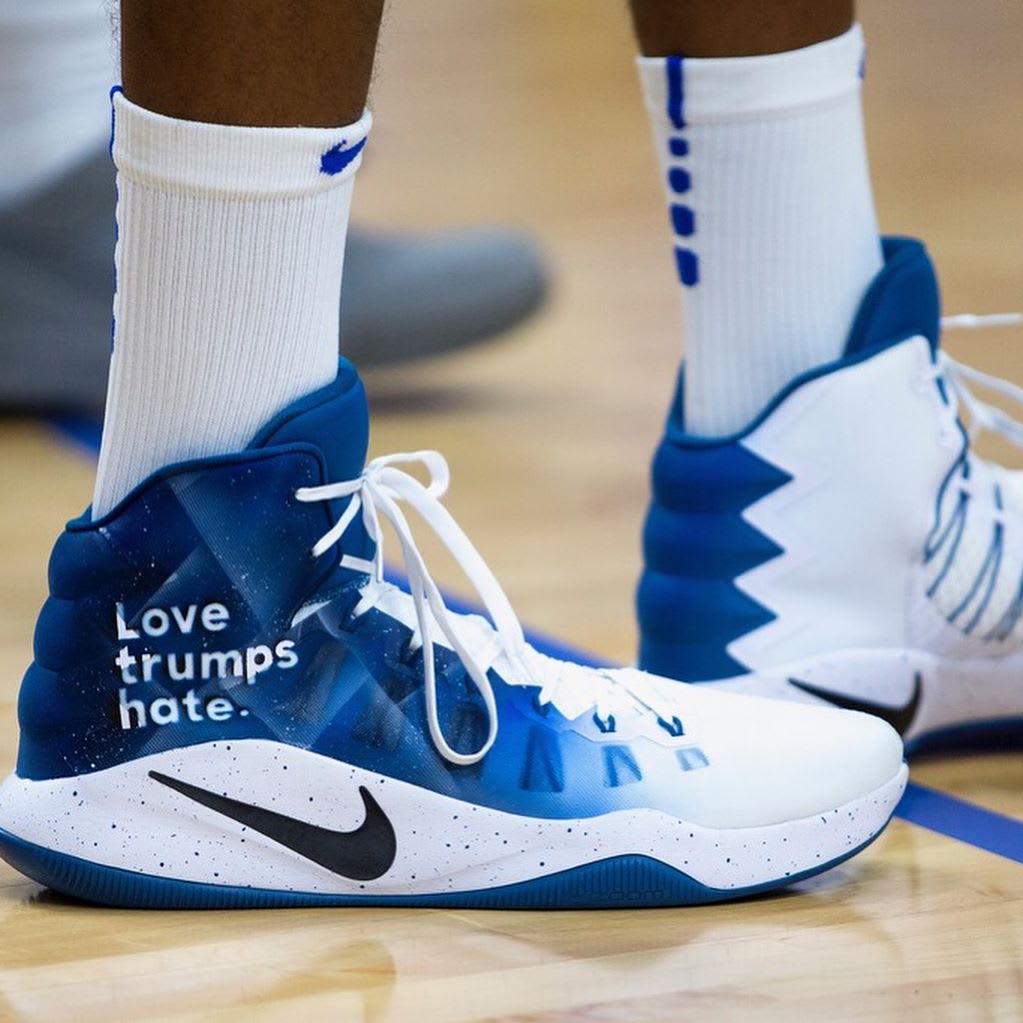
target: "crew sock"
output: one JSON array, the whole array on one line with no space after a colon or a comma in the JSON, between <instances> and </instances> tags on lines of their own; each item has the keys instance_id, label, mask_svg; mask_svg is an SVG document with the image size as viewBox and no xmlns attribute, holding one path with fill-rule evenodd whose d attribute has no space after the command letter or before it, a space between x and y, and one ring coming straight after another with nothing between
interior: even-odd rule
<instances>
[{"instance_id":1,"label":"crew sock","mask_svg":"<svg viewBox=\"0 0 1023 1023\"><path fill-rule=\"evenodd\" d=\"M859 301L882 262L863 131L860 95L864 53L861 30L856 26L837 38L792 52L741 58L639 58L640 73L668 197L678 275L682 285L685 362L684 420L688 432L713 438L745 427L777 392L798 374L840 355Z\"/></svg>"},{"instance_id":2,"label":"crew sock","mask_svg":"<svg viewBox=\"0 0 1023 1023\"><path fill-rule=\"evenodd\" d=\"M244 448L263 423L295 399L334 380L337 371L338 315L344 247L355 175L370 125L369 113L352 125L335 128L258 128L207 124L168 117L139 107L115 89L113 154L118 173L116 269L112 357L102 443L93 504L93 517L102 516L150 472L175 462Z\"/></svg>"}]
</instances>

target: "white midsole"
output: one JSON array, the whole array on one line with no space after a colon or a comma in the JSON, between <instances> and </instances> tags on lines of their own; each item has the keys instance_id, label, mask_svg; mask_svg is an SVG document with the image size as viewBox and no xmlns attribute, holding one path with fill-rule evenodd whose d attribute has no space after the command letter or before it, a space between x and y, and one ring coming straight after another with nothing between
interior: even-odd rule
<instances>
[{"instance_id":1,"label":"white midsole","mask_svg":"<svg viewBox=\"0 0 1023 1023\"><path fill-rule=\"evenodd\" d=\"M36 782L11 775L0 787L0 828L25 841L99 864L182 881L326 894L403 895L479 890L524 881L607 858L632 854L653 857L711 888L728 890L766 883L834 860L862 845L884 827L905 788L906 767L879 788L854 801L799 820L745 829L713 829L691 824L656 810L623 810L596 817L576 819L532 818L475 805L267 739L199 745L153 755L87 775ZM328 829L357 830L365 816L359 786L371 792L397 831L397 855L391 868L376 881L346 879L150 778L150 770Z\"/></svg>"},{"instance_id":2,"label":"white midsole","mask_svg":"<svg viewBox=\"0 0 1023 1023\"><path fill-rule=\"evenodd\" d=\"M912 698L917 674L921 681L921 698L911 724L903 736L907 741L928 732L953 726L1023 716L1023 651L1000 658L954 659L919 650L896 648L861 648L816 655L789 664L758 669L755 673L713 684L725 691L810 703L822 702L791 684L792 678L843 697L891 708L905 707Z\"/></svg>"}]
</instances>

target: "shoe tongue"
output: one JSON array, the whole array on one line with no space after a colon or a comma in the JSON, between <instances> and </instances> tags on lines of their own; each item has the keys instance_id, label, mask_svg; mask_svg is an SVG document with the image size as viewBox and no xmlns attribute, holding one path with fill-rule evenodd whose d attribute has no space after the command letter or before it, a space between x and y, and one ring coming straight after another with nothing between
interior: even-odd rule
<instances>
[{"instance_id":1,"label":"shoe tongue","mask_svg":"<svg viewBox=\"0 0 1023 1023\"><path fill-rule=\"evenodd\" d=\"M887 237L882 242L885 264L867 290L853 323L845 349L846 356L894 344L908 337L920 335L926 337L935 351L939 345L940 325L940 294L934 267L923 244L911 238Z\"/></svg>"},{"instance_id":2,"label":"shoe tongue","mask_svg":"<svg viewBox=\"0 0 1023 1023\"><path fill-rule=\"evenodd\" d=\"M352 364L341 358L337 377L331 384L304 397L287 407L262 428L250 444L249 448L261 448L294 443L313 444L323 455L326 471L325 482L340 482L357 478L363 470L368 446L368 408L362 384Z\"/></svg>"}]
</instances>

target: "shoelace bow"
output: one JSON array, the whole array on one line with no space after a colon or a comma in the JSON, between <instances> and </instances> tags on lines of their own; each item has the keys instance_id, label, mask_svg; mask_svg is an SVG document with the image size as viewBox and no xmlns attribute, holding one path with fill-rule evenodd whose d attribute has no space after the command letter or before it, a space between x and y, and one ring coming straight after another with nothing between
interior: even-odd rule
<instances>
[{"instance_id":1,"label":"shoelace bow","mask_svg":"<svg viewBox=\"0 0 1023 1023\"><path fill-rule=\"evenodd\" d=\"M998 433L1017 446L1023 447L1023 424L1002 409L979 399L969 387L971 383L989 389L1023 408L1023 388L1005 379L983 372L954 359L944 351L939 351L936 372L948 380L958 400L969 413L968 435L971 441L979 434L985 431ZM946 329L980 329L1023 324L1023 313L1013 312L987 315L961 314L941 318L941 326Z\"/></svg>"},{"instance_id":2,"label":"shoelace bow","mask_svg":"<svg viewBox=\"0 0 1023 1023\"><path fill-rule=\"evenodd\" d=\"M417 624L411 644L422 646L426 716L431 737L440 754L453 764L468 765L481 761L496 741L498 727L496 700L487 672L497 655L504 655L515 678L508 680L539 688L538 704L555 702L570 689L580 712L595 705L597 715L613 721L615 709L621 712L628 703L633 711L649 712L664 720L650 700L605 675L589 673L574 665L561 664L552 672L550 666L557 663L528 647L519 621L498 581L457 522L439 500L448 488L451 473L441 453L428 450L382 456L370 461L358 479L299 489L295 496L302 503L351 498L343 514L313 547L312 554L318 558L339 542L360 512L367 533L376 546L372 562L344 555L340 565L370 574L372 580L352 614L361 615L395 588L384 582L383 535L380 526L381 515L391 524L400 544ZM440 723L433 632L437 626L462 663L485 705L489 730L483 745L473 753L460 753L449 745ZM475 616L452 615L428 570L399 501L414 509L449 551L476 590L490 618L490 623ZM430 477L427 486L396 465L421 465ZM487 633L498 642L480 642L478 651L467 639L485 640ZM539 677L545 667L554 676L547 682ZM466 623L477 622L475 638Z\"/></svg>"}]
</instances>

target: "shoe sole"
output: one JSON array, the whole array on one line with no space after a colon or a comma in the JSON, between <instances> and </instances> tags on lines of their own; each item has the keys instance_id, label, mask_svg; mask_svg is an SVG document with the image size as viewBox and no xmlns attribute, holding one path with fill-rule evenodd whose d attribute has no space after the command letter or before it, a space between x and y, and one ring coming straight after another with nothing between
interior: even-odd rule
<instances>
[{"instance_id":1,"label":"shoe sole","mask_svg":"<svg viewBox=\"0 0 1023 1023\"><path fill-rule=\"evenodd\" d=\"M0 789L0 856L21 873L54 890L85 901L118 907L199 909L337 906L380 906L545 909L682 906L738 899L783 887L836 866L871 843L888 823L907 782L905 766L879 788L829 811L793 821L745 829L707 829L652 810L621 810L595 818L537 819L475 805L263 739L177 749L76 778L30 781L11 775ZM363 830L369 811L359 791L373 792L397 835L390 863L377 879L359 880L339 875L259 832L153 779L151 772L264 808L346 839Z\"/></svg>"}]
</instances>

